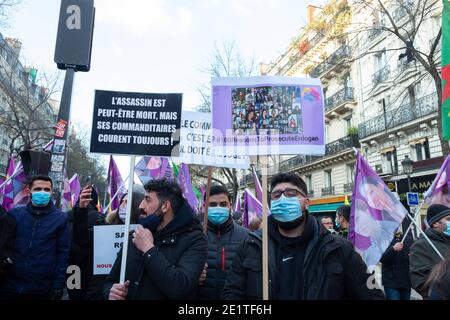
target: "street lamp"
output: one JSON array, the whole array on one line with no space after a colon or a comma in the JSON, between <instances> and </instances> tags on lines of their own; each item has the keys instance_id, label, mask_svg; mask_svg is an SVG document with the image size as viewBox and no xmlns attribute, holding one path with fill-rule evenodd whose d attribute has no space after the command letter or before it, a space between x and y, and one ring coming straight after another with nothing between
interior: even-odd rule
<instances>
[{"instance_id":1,"label":"street lamp","mask_svg":"<svg viewBox=\"0 0 450 320\"><path fill-rule=\"evenodd\" d=\"M405 157L401 162L403 169L403 173L407 175L408 183L408 192L412 191L411 190L411 186L410 175L411 175L413 171L413 167L414 161L410 159L408 155L405 155Z\"/></svg>"},{"instance_id":2,"label":"street lamp","mask_svg":"<svg viewBox=\"0 0 450 320\"><path fill-rule=\"evenodd\" d=\"M413 171L413 167L414 161L410 159L408 155L405 155L405 157L401 162L403 169L403 173L407 175L408 183L408 192L411 192L411 182L410 175L411 175ZM416 231L414 231L413 233L413 237L414 241L416 239L415 234L416 236ZM415 220L416 211L415 213L415 209L412 213ZM413 226L414 230L416 229L415 226Z\"/></svg>"}]
</instances>

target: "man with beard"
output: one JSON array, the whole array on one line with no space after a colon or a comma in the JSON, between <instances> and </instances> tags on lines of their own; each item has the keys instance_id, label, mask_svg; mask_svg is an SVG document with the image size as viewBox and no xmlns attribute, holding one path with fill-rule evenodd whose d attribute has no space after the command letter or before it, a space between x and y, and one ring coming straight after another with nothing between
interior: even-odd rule
<instances>
[{"instance_id":1,"label":"man with beard","mask_svg":"<svg viewBox=\"0 0 450 320\"><path fill-rule=\"evenodd\" d=\"M269 298L283 300L366 299L383 299L384 295L380 290L368 285L372 283L367 272L367 267L361 258L354 250L350 242L331 234L320 225L314 217L309 215L307 210L309 203L306 184L300 177L292 173L279 173L271 180L271 215L268 219L269 251ZM230 275L227 279L222 297L226 299L262 299L262 241L260 232L250 233L248 239L243 242L233 262Z\"/></svg>"},{"instance_id":2,"label":"man with beard","mask_svg":"<svg viewBox=\"0 0 450 320\"><path fill-rule=\"evenodd\" d=\"M206 261L207 253L207 239L203 233L199 222L195 219L193 209L183 197L180 187L177 183L163 179L149 181L144 187L146 192L140 206L141 213L138 223L142 225L138 227L132 235L132 239L129 243L125 279L125 284L119 284L122 252L120 252L109 275L106 280L104 291L105 298L112 300L138 300L191 299L195 297L198 285L198 280Z\"/></svg>"}]
</instances>

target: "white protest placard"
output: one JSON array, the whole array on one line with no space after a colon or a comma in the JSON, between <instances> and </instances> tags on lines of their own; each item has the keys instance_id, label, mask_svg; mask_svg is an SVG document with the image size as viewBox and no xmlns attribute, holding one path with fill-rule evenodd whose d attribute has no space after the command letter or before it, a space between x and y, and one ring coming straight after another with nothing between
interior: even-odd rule
<instances>
[{"instance_id":1,"label":"white protest placard","mask_svg":"<svg viewBox=\"0 0 450 320\"><path fill-rule=\"evenodd\" d=\"M225 148L221 147L214 147L212 141L212 114L208 113L187 111L183 111L181 124L180 139L179 157L171 157L175 160L181 163L190 164L241 169L248 169L250 165L249 157L225 152Z\"/></svg>"},{"instance_id":2,"label":"white protest placard","mask_svg":"<svg viewBox=\"0 0 450 320\"><path fill-rule=\"evenodd\" d=\"M123 246L124 238L124 225L104 225L102 226L94 226L94 255L93 274L96 275L109 274L116 259L118 253ZM138 225L130 225L130 231L134 230Z\"/></svg>"}]
</instances>

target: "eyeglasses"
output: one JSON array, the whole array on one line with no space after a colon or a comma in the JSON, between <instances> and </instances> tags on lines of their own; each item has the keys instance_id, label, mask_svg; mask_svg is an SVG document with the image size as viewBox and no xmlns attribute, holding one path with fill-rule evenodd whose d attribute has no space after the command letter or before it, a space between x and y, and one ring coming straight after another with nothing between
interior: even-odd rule
<instances>
[{"instance_id":1,"label":"eyeglasses","mask_svg":"<svg viewBox=\"0 0 450 320\"><path fill-rule=\"evenodd\" d=\"M279 190L272 192L271 193L271 198L272 200L276 200L278 199L284 194L285 197L289 198L296 197L298 193L304 197L305 197L303 193L300 191L296 189L286 189L282 191L280 190Z\"/></svg>"}]
</instances>

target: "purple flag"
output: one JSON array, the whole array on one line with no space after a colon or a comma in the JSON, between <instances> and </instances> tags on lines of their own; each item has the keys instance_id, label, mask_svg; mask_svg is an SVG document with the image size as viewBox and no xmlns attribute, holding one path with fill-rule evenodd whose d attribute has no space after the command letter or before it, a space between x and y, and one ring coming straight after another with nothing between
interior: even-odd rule
<instances>
[{"instance_id":1,"label":"purple flag","mask_svg":"<svg viewBox=\"0 0 450 320\"><path fill-rule=\"evenodd\" d=\"M449 191L450 183L450 154L449 154L441 167L429 189L424 193L425 200L429 205L434 204L441 204L450 207L450 195Z\"/></svg>"},{"instance_id":2,"label":"purple flag","mask_svg":"<svg viewBox=\"0 0 450 320\"><path fill-rule=\"evenodd\" d=\"M172 167L171 167L167 158L163 157L156 157L144 156L137 164L135 167L135 172L139 178L143 185L144 184L151 180L164 178L173 179Z\"/></svg>"},{"instance_id":3,"label":"purple flag","mask_svg":"<svg viewBox=\"0 0 450 320\"><path fill-rule=\"evenodd\" d=\"M64 212L70 211L72 208L72 195L69 181L67 177L67 173L64 169L64 187L61 200L61 210Z\"/></svg>"},{"instance_id":4,"label":"purple flag","mask_svg":"<svg viewBox=\"0 0 450 320\"><path fill-rule=\"evenodd\" d=\"M14 188L14 206L22 205L26 205L30 201L30 197L27 187L26 189L27 183L27 178L22 165L21 160L17 165L16 171L19 173L12 179Z\"/></svg>"},{"instance_id":5,"label":"purple flag","mask_svg":"<svg viewBox=\"0 0 450 320\"><path fill-rule=\"evenodd\" d=\"M237 195L236 198L235 203L234 212L240 212L241 210L241 204L239 195Z\"/></svg>"},{"instance_id":6,"label":"purple flag","mask_svg":"<svg viewBox=\"0 0 450 320\"><path fill-rule=\"evenodd\" d=\"M187 165L183 163L180 166L179 170L178 181L182 190L183 194L183 195L190 205L196 212L197 210L198 202L195 194L193 190L193 188L190 177L189 169Z\"/></svg>"},{"instance_id":7,"label":"purple flag","mask_svg":"<svg viewBox=\"0 0 450 320\"><path fill-rule=\"evenodd\" d=\"M78 199L81 192L81 185L79 181L77 173L76 175L75 173L69 181L69 186L71 193L71 204L73 208L78 200Z\"/></svg>"},{"instance_id":8,"label":"purple flag","mask_svg":"<svg viewBox=\"0 0 450 320\"><path fill-rule=\"evenodd\" d=\"M252 166L253 172L254 181L255 187L256 198L261 202L262 202L263 194L261 184L258 177L255 167L256 166Z\"/></svg>"},{"instance_id":9,"label":"purple flag","mask_svg":"<svg viewBox=\"0 0 450 320\"><path fill-rule=\"evenodd\" d=\"M15 158L11 157L8 168L6 180L12 177L4 186L1 191L3 195L2 206L7 212L14 208L15 205L27 204L29 200L29 196L27 191L25 187L26 185L26 177L24 172L23 167L20 161L15 165Z\"/></svg>"},{"instance_id":10,"label":"purple flag","mask_svg":"<svg viewBox=\"0 0 450 320\"><path fill-rule=\"evenodd\" d=\"M370 270L372 271L389 245L393 238L396 231L407 214L407 210L387 187L383 181L363 158L358 151L357 158L357 163L355 173L355 180L352 198L349 233L349 239L354 245L356 251L360 254Z\"/></svg>"},{"instance_id":11,"label":"purple flag","mask_svg":"<svg viewBox=\"0 0 450 320\"><path fill-rule=\"evenodd\" d=\"M9 211L13 208L14 194L14 190L12 181L10 179L3 187L2 193L3 195L2 203L2 207L7 211ZM11 157L9 163L7 171L6 180L8 180L12 175L13 177L15 167L14 164L14 157Z\"/></svg>"},{"instance_id":12,"label":"purple flag","mask_svg":"<svg viewBox=\"0 0 450 320\"><path fill-rule=\"evenodd\" d=\"M108 193L111 201L110 210L113 211L119 208L120 204L120 200L125 193L126 193L126 189L119 170L112 156L110 156L110 159L108 173ZM113 199L114 195L116 197Z\"/></svg>"},{"instance_id":13,"label":"purple flag","mask_svg":"<svg viewBox=\"0 0 450 320\"><path fill-rule=\"evenodd\" d=\"M253 195L249 189L245 189L244 194L244 203L243 222L243 226L247 228L252 220L256 218L262 218L262 205L260 201Z\"/></svg>"}]
</instances>

